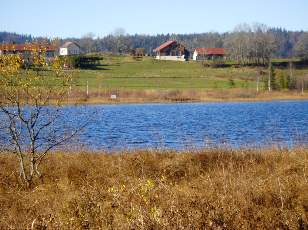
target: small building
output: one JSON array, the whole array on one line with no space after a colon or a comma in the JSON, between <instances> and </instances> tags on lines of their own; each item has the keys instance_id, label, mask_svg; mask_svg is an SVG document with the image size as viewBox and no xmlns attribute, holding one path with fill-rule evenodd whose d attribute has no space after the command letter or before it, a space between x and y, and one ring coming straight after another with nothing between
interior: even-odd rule
<instances>
[{"instance_id":1,"label":"small building","mask_svg":"<svg viewBox=\"0 0 308 230\"><path fill-rule=\"evenodd\" d=\"M196 48L194 51L193 56L193 60L197 61L200 60L209 60L220 59L224 58L225 54L225 49L223 48Z\"/></svg>"},{"instance_id":2,"label":"small building","mask_svg":"<svg viewBox=\"0 0 308 230\"><path fill-rule=\"evenodd\" d=\"M145 55L145 48L134 48L136 49L132 49L131 54L132 56L137 57L144 57Z\"/></svg>"},{"instance_id":3,"label":"small building","mask_svg":"<svg viewBox=\"0 0 308 230\"><path fill-rule=\"evenodd\" d=\"M39 55L43 55L45 56L47 60L53 59L55 56L55 49L52 45L48 45L38 44L26 43L28 44L0 44L0 55L14 54L19 55L20 55L22 59L26 62L31 62L31 55L34 53L38 53Z\"/></svg>"},{"instance_id":4,"label":"small building","mask_svg":"<svg viewBox=\"0 0 308 230\"><path fill-rule=\"evenodd\" d=\"M60 48L59 51L59 55L62 56L81 55L80 54L82 53L81 50L80 46L75 42L68 42L64 43Z\"/></svg>"},{"instance_id":5,"label":"small building","mask_svg":"<svg viewBox=\"0 0 308 230\"><path fill-rule=\"evenodd\" d=\"M190 53L189 52L185 47L185 46L179 43L175 40L171 40L164 43L155 49L154 50L155 54L156 52L156 59L158 60L162 60L181 61L187 61L189 57Z\"/></svg>"}]
</instances>

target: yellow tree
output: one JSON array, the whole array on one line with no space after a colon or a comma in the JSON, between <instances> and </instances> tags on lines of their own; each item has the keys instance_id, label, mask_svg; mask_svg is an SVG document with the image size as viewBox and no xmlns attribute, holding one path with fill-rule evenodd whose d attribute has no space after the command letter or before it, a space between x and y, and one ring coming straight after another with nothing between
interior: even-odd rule
<instances>
[{"instance_id":1,"label":"yellow tree","mask_svg":"<svg viewBox=\"0 0 308 230\"><path fill-rule=\"evenodd\" d=\"M31 186L36 179L42 176L39 170L39 166L44 159L47 153L58 146L63 144L75 136L84 126L76 128L55 125L59 118L61 113L62 105L68 94L68 89L72 81L72 74L62 69L63 63L56 57L52 64L47 64L43 50L33 50L30 61L27 66L31 66L25 70L22 58L16 55L0 55L0 118L2 122L0 133L1 139L0 138L1 145L4 150L14 154L18 158L20 179L27 186Z\"/></svg>"}]
</instances>

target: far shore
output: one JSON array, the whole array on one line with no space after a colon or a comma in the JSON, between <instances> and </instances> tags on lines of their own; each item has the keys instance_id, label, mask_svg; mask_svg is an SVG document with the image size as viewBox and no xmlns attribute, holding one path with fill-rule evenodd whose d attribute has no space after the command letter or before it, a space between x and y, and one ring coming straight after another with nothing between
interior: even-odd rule
<instances>
[{"instance_id":1,"label":"far shore","mask_svg":"<svg viewBox=\"0 0 308 230\"><path fill-rule=\"evenodd\" d=\"M215 91L205 92L198 91L193 94L184 91L180 91L176 93L178 95L170 96L160 95L156 92L152 93L148 93L145 91L141 91L141 96L136 95L136 92L130 91L126 91L123 96L120 94L116 99L112 99L107 96L95 96L97 95L82 96L80 95L68 98L64 103L69 105L74 104L79 105L90 104L131 104L160 103L193 103L228 102L260 102L281 101L285 101L292 100L297 101L308 100L308 93L303 94L298 92L263 92L258 94L249 92L240 92L237 94L227 91Z\"/></svg>"},{"instance_id":2,"label":"far shore","mask_svg":"<svg viewBox=\"0 0 308 230\"><path fill-rule=\"evenodd\" d=\"M304 93L297 91L274 91L270 92L266 91L261 91L257 94L256 90L235 88L237 89L209 89L205 90L201 89L125 89L109 89L102 92L92 91L88 95L83 91L79 89L72 91L64 98L60 102L55 98L50 98L46 105L53 105L57 104L64 105L79 105L116 104L151 104L149 103L157 104L180 103L214 103L237 102L261 102L284 101L301 101L308 100L308 91L304 91ZM26 103L30 104L32 103L28 102Z\"/></svg>"}]
</instances>

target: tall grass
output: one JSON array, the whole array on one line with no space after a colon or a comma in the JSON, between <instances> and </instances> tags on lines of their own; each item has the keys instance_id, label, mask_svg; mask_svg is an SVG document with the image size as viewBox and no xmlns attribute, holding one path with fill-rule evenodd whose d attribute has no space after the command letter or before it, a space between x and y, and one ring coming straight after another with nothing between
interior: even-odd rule
<instances>
[{"instance_id":1,"label":"tall grass","mask_svg":"<svg viewBox=\"0 0 308 230\"><path fill-rule=\"evenodd\" d=\"M25 190L19 184L15 167L16 163L12 155L0 154L0 229L105 229L308 229L308 151L302 147L291 151L283 150L209 150L181 153L165 151L143 151L95 154L89 153L55 153L50 155L43 166L44 177L32 190Z\"/></svg>"},{"instance_id":2,"label":"tall grass","mask_svg":"<svg viewBox=\"0 0 308 230\"><path fill-rule=\"evenodd\" d=\"M96 90L90 89L88 96L85 90L78 89L74 89L69 93L68 103L76 104L83 103L133 103L156 102L205 102L214 101L218 102L223 101L259 101L282 100L307 100L308 94L306 93L302 94L296 91L288 91L264 92L257 93L255 89L247 89L209 90L193 90L195 89L187 90L161 90L157 89L149 90L130 90L121 88L117 89L100 88L102 89ZM110 97L113 93L117 95L117 100L111 100Z\"/></svg>"}]
</instances>

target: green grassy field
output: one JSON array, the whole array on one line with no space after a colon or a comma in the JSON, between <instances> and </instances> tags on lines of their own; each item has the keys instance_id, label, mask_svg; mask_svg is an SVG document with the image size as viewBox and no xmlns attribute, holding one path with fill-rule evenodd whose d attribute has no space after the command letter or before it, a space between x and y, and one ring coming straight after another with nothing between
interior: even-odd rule
<instances>
[{"instance_id":1,"label":"green grassy field","mask_svg":"<svg viewBox=\"0 0 308 230\"><path fill-rule=\"evenodd\" d=\"M160 61L150 57L145 57L141 60L136 60L130 56L114 56L105 54L103 59L96 65L91 64L88 69L75 69L66 71L73 74L73 84L67 91L67 103L133 103L156 102L191 101L248 101L255 101L303 99L307 99L308 95L307 93L296 90L281 89L270 92L266 89L265 84L267 85L266 79L268 75L268 68L258 67L243 67L235 66L223 68L219 68L205 67L202 62L191 61L187 62ZM44 70L40 73L40 85L60 86L64 84L60 78L56 77L53 72ZM277 85L281 85L280 80L284 80L289 73L289 69L286 68L282 69L275 68ZM293 69L293 76L299 79L308 73L308 69ZM117 94L117 100L110 100L112 94ZM259 77L259 91L257 91L257 80Z\"/></svg>"},{"instance_id":2,"label":"green grassy field","mask_svg":"<svg viewBox=\"0 0 308 230\"><path fill-rule=\"evenodd\" d=\"M161 61L155 60L151 57L145 57L140 61L135 60L129 56L110 56L106 55L101 63L93 70L76 70L75 77L75 86L84 86L88 83L89 87L94 88L141 89L217 89L240 88L256 88L256 80L259 75L261 68L244 67L240 68L231 67L229 68L210 68L203 67L201 62L183 62ZM308 72L307 69L295 70L296 75L300 76ZM260 81L260 88L262 88L263 83ZM289 70L277 70L286 72ZM234 84L231 84L231 78Z\"/></svg>"},{"instance_id":3,"label":"green grassy field","mask_svg":"<svg viewBox=\"0 0 308 230\"><path fill-rule=\"evenodd\" d=\"M100 66L94 70L77 70L75 76L75 84L78 86L85 86L88 80L89 87L115 88L138 89L178 89L231 88L254 88L256 85L256 78L258 74L258 70L255 68L204 68L201 63L195 62L181 62L157 61L150 57L146 57L141 61L137 61L130 57L126 57L106 56ZM234 80L234 85L231 84L230 79Z\"/></svg>"}]
</instances>

